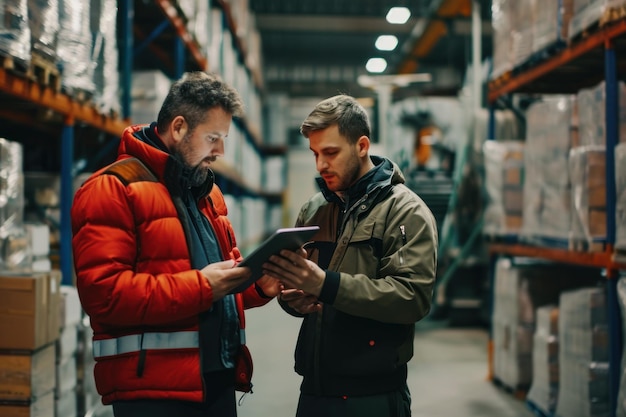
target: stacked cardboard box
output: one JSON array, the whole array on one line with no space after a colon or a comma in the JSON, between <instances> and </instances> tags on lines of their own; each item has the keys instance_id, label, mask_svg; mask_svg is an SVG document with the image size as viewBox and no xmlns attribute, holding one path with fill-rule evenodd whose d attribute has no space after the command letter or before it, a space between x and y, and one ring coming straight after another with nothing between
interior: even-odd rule
<instances>
[{"instance_id":1,"label":"stacked cardboard box","mask_svg":"<svg viewBox=\"0 0 626 417\"><path fill-rule=\"evenodd\" d=\"M47 273L39 273L31 275L22 275L0 276L0 415L7 417L20 416L54 417L54 390L56 382L56 370L55 365L56 347L55 343L59 336L59 317L58 313L60 278L58 270Z\"/></svg>"},{"instance_id":2,"label":"stacked cardboard box","mask_svg":"<svg viewBox=\"0 0 626 417\"><path fill-rule=\"evenodd\" d=\"M615 147L615 166L616 188L616 228L615 247L622 258L626 255L626 143L621 143Z\"/></svg>"},{"instance_id":3,"label":"stacked cardboard box","mask_svg":"<svg viewBox=\"0 0 626 417\"><path fill-rule=\"evenodd\" d=\"M536 318L536 330L533 337L532 363L533 373L531 386L527 398L545 415L552 415L556 408L559 380L559 363L558 356L559 352L558 329L558 324L559 308L552 305L537 308Z\"/></svg>"},{"instance_id":4,"label":"stacked cardboard box","mask_svg":"<svg viewBox=\"0 0 626 417\"><path fill-rule=\"evenodd\" d=\"M606 238L606 162L604 146L583 146L573 149L570 153L570 179L572 186L572 219L570 241L570 245L572 249L599 251L603 248L603 242Z\"/></svg>"},{"instance_id":5,"label":"stacked cardboard box","mask_svg":"<svg viewBox=\"0 0 626 417\"><path fill-rule=\"evenodd\" d=\"M492 72L493 78L497 78L513 69L512 44L512 15L511 11L514 0L492 0L492 13L493 41L493 68Z\"/></svg>"},{"instance_id":6,"label":"stacked cardboard box","mask_svg":"<svg viewBox=\"0 0 626 417\"><path fill-rule=\"evenodd\" d=\"M501 236L512 234L518 234L522 224L524 172L523 168L524 154L524 143L520 141L486 141L484 145L485 170L486 174L486 187L489 199L484 216L485 220L484 233L488 235Z\"/></svg>"},{"instance_id":7,"label":"stacked cardboard box","mask_svg":"<svg viewBox=\"0 0 626 417\"><path fill-rule=\"evenodd\" d=\"M610 416L609 393L608 333L607 310L605 288L585 288L565 292L560 296L559 335L559 390L556 415L560 417L606 417Z\"/></svg>"},{"instance_id":8,"label":"stacked cardboard box","mask_svg":"<svg viewBox=\"0 0 626 417\"><path fill-rule=\"evenodd\" d=\"M572 221L570 241L570 248L596 251L603 249L603 243L606 238L606 172L605 149L607 136L605 114L606 86L604 81L593 87L580 90L577 95L577 100L579 123L579 148L572 149L570 156L570 181L572 185ZM626 106L620 106L618 117L619 137L622 143L626 140ZM626 102L626 85L621 81L618 85L618 102Z\"/></svg>"},{"instance_id":9,"label":"stacked cardboard box","mask_svg":"<svg viewBox=\"0 0 626 417\"><path fill-rule=\"evenodd\" d=\"M576 97L569 95L555 95L553 96L544 96L529 107L526 113L527 126L526 133L526 144L524 158L524 198L523 225L520 234L528 241L539 243L544 238L561 240L566 243L569 237L571 210L571 188L568 173L568 162L570 150L577 140L577 122L575 108Z\"/></svg>"},{"instance_id":10,"label":"stacked cardboard box","mask_svg":"<svg viewBox=\"0 0 626 417\"><path fill-rule=\"evenodd\" d=\"M82 318L82 311L76 287L61 285L60 320L60 336L57 342L57 353L56 357L57 379L55 393L55 407L57 416L78 416L77 378L78 327Z\"/></svg>"},{"instance_id":11,"label":"stacked cardboard box","mask_svg":"<svg viewBox=\"0 0 626 417\"><path fill-rule=\"evenodd\" d=\"M622 344L622 361L620 367L620 381L617 396L617 404L615 414L616 417L626 417L626 344ZM626 320L623 319L626 317L626 275L623 274L617 281L617 295L622 321L622 334L626 334Z\"/></svg>"},{"instance_id":12,"label":"stacked cardboard box","mask_svg":"<svg viewBox=\"0 0 626 417\"><path fill-rule=\"evenodd\" d=\"M78 409L79 415L94 415L95 411L101 407L101 398L97 391L95 383L94 374L95 361L93 357L93 343L92 339L93 335L88 316L84 316L81 321L78 327L77 373Z\"/></svg>"},{"instance_id":13,"label":"stacked cardboard box","mask_svg":"<svg viewBox=\"0 0 626 417\"><path fill-rule=\"evenodd\" d=\"M595 26L597 23L601 26L616 20L625 16L626 1L622 0L574 0L573 9L574 13L570 23L569 34L570 39L579 35L584 31Z\"/></svg>"},{"instance_id":14,"label":"stacked cardboard box","mask_svg":"<svg viewBox=\"0 0 626 417\"><path fill-rule=\"evenodd\" d=\"M572 17L573 13L574 0L543 0L535 2L535 10L533 26L532 48L533 52L539 52L556 45L564 44L568 39L569 23Z\"/></svg>"},{"instance_id":15,"label":"stacked cardboard box","mask_svg":"<svg viewBox=\"0 0 626 417\"><path fill-rule=\"evenodd\" d=\"M542 263L532 259L502 257L497 260L495 272L494 295L494 307L492 315L492 323L494 347L494 377L507 387L517 390L528 390L533 379L533 340L537 318L536 314L539 307L558 304L560 295L563 291L584 286L598 282L602 279L598 271L572 266Z\"/></svg>"}]
</instances>

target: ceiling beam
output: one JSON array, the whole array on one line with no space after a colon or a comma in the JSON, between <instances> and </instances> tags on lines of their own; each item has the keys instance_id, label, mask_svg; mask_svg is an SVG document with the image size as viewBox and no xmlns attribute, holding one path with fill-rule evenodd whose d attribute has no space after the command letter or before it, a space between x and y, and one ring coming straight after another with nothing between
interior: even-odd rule
<instances>
[{"instance_id":1,"label":"ceiling beam","mask_svg":"<svg viewBox=\"0 0 626 417\"><path fill-rule=\"evenodd\" d=\"M402 25L396 25L388 23L383 17L378 18L372 17L353 17L297 15L271 14L260 14L256 15L256 25L260 31L285 31L334 32L350 32L373 33L385 32L390 33L410 33L417 21L417 18L412 18Z\"/></svg>"}]
</instances>

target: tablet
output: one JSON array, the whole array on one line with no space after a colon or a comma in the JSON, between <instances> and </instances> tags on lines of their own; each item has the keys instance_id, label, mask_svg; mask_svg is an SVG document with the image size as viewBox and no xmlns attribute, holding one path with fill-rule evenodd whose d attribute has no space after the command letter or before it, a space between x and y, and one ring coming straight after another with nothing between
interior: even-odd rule
<instances>
[{"instance_id":1,"label":"tablet","mask_svg":"<svg viewBox=\"0 0 626 417\"><path fill-rule=\"evenodd\" d=\"M237 266L245 266L251 268L252 274L248 280L230 292L236 293L244 290L263 275L262 270L262 266L270 256L279 252L284 249L291 250L296 250L310 240L315 233L319 230L319 226L308 226L304 227L282 228L277 230L268 238L240 262Z\"/></svg>"}]
</instances>

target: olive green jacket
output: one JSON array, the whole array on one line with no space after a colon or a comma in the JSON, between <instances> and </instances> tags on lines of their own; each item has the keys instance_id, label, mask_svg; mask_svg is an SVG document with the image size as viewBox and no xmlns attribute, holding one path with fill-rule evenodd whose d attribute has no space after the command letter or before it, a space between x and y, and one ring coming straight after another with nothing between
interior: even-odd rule
<instances>
[{"instance_id":1,"label":"olive green jacket","mask_svg":"<svg viewBox=\"0 0 626 417\"><path fill-rule=\"evenodd\" d=\"M386 158L372 157L375 167L347 191L344 201L328 190L322 180L318 179L321 191L304 204L297 219L297 225L317 225L321 227L309 249L309 258L326 269L326 278L319 298L323 305L322 312L308 315L304 318L296 349L296 371L303 376L302 392L317 395L370 395L401 388L406 381L406 364L413 355L414 324L429 313L435 277L437 257L437 228L433 215L423 201L404 184L404 178L398 167ZM287 312L298 315L282 303Z\"/></svg>"}]
</instances>

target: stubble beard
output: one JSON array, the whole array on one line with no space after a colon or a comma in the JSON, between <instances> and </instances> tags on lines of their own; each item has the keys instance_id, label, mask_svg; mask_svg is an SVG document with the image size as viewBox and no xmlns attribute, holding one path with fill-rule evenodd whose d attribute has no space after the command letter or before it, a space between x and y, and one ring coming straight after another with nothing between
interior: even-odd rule
<instances>
[{"instance_id":1,"label":"stubble beard","mask_svg":"<svg viewBox=\"0 0 626 417\"><path fill-rule=\"evenodd\" d=\"M189 163L189 160L193 153L191 147L191 137L188 133L183 139L177 147L173 150L172 155L175 158L184 166L185 171L189 172L189 182L190 186L195 187L202 185L206 182L209 175L210 168L202 165L202 163L206 160L214 162L216 158L215 157L203 159L200 163L194 166Z\"/></svg>"}]
</instances>

